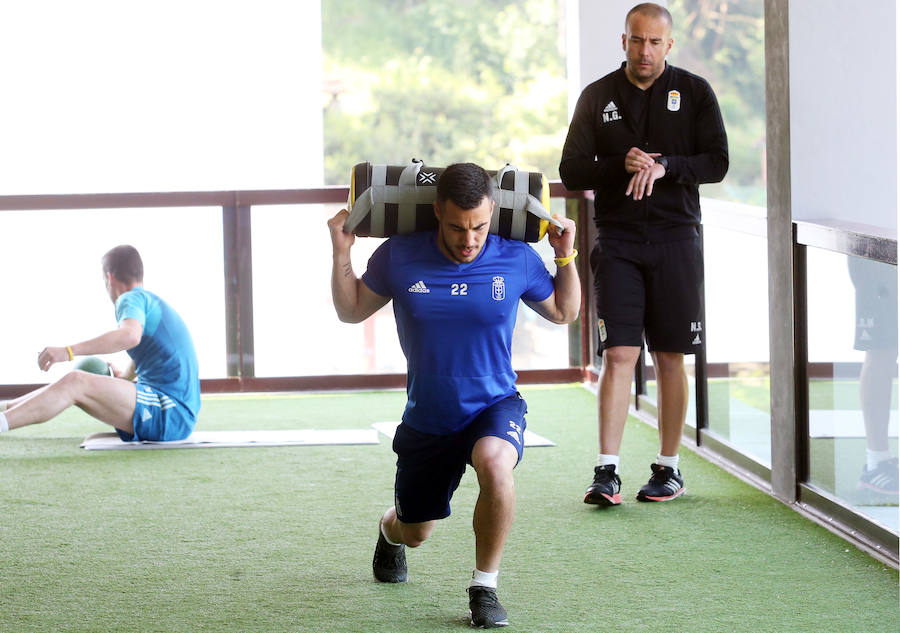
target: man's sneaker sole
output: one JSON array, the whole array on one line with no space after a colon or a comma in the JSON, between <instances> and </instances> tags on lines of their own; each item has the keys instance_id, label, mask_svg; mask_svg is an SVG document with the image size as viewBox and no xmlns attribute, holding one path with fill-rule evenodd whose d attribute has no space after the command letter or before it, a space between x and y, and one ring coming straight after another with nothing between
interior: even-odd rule
<instances>
[{"instance_id":1,"label":"man's sneaker sole","mask_svg":"<svg viewBox=\"0 0 900 633\"><path fill-rule=\"evenodd\" d=\"M866 482L860 481L857 487L860 490L877 493L881 495L888 496L898 496L900 493L900 491L896 490L888 490L880 486L871 484Z\"/></svg>"},{"instance_id":2,"label":"man's sneaker sole","mask_svg":"<svg viewBox=\"0 0 900 633\"><path fill-rule=\"evenodd\" d=\"M475 628L481 628L483 629L504 627L509 625L508 619L503 620L498 622L489 623L482 625L476 624L472 618L471 611L469 613L470 621L470 625Z\"/></svg>"},{"instance_id":3,"label":"man's sneaker sole","mask_svg":"<svg viewBox=\"0 0 900 633\"><path fill-rule=\"evenodd\" d=\"M598 493L588 492L584 498L584 503L589 504L607 507L615 506L621 504L621 495L617 493L611 496L603 493Z\"/></svg>"},{"instance_id":4,"label":"man's sneaker sole","mask_svg":"<svg viewBox=\"0 0 900 633\"><path fill-rule=\"evenodd\" d=\"M618 505L622 502L620 493L621 485L621 481L615 470L615 465L611 464L598 465L594 469L594 480L586 490L583 503L608 507Z\"/></svg>"},{"instance_id":5,"label":"man's sneaker sole","mask_svg":"<svg viewBox=\"0 0 900 633\"><path fill-rule=\"evenodd\" d=\"M643 495L639 492L636 497L638 501L653 502L664 502L673 500L685 494L686 490L683 486L677 491L671 495L663 496L649 496Z\"/></svg>"},{"instance_id":6,"label":"man's sneaker sole","mask_svg":"<svg viewBox=\"0 0 900 633\"><path fill-rule=\"evenodd\" d=\"M681 473L675 468L661 465L653 462L650 467L652 473L648 483L641 487L637 493L636 497L638 501L655 502L664 502L673 500L685 494L685 487Z\"/></svg>"}]
</instances>

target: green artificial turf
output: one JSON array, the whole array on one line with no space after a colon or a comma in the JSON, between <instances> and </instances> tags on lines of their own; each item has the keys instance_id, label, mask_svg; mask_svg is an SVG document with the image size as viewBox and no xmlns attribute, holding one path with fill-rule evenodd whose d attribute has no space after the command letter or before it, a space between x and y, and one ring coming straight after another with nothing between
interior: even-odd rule
<instances>
[{"instance_id":1,"label":"green artificial turf","mask_svg":"<svg viewBox=\"0 0 900 633\"><path fill-rule=\"evenodd\" d=\"M386 438L378 445L85 452L77 446L84 435L107 428L73 410L49 423L0 435L0 631L170 632L183 631L275 632L288 631L466 631L466 586L473 564L471 513L477 492L474 474L470 470L453 500L453 513L421 548L409 551L410 583L384 586L371 579L371 559L379 516L391 502L394 458ZM688 451L681 451L688 495L670 504L637 504L632 494L645 482L657 450L656 430L636 421L628 421L622 455L623 505L601 510L581 502L596 458L595 396L579 386L522 388L529 405L528 428L559 443L554 447L529 448L517 472L518 509L500 575L500 595L515 631L767 631L898 631L898 573ZM205 398L199 429L364 428L373 422L398 419L405 401L402 392Z\"/></svg>"}]
</instances>

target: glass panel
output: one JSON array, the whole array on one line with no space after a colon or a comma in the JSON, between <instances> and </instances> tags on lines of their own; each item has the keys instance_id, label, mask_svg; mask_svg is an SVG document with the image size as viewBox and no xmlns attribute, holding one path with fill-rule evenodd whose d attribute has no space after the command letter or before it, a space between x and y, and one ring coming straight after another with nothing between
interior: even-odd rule
<instances>
[{"instance_id":1,"label":"glass panel","mask_svg":"<svg viewBox=\"0 0 900 633\"><path fill-rule=\"evenodd\" d=\"M771 463L770 440L767 245L765 238L717 225L727 221L738 223L738 215L744 216L744 221L751 222L765 215L765 209L704 198L704 213L718 224L704 223L705 313L703 333L706 339L708 399L708 432L769 468ZM696 428L696 410L695 357L687 354L685 361L689 392L686 426ZM648 371L647 394L655 400L657 391L649 355L647 355Z\"/></svg>"},{"instance_id":2,"label":"glass panel","mask_svg":"<svg viewBox=\"0 0 900 633\"><path fill-rule=\"evenodd\" d=\"M672 37L675 41L668 59L675 66L684 68L705 78L715 90L728 135L730 164L729 171L723 182L701 186L701 193L706 196L764 206L766 198L765 169L765 140L764 2L760 0L731 0L716 2L700 0L670 0L666 5L673 17Z\"/></svg>"},{"instance_id":3,"label":"glass panel","mask_svg":"<svg viewBox=\"0 0 900 633\"><path fill-rule=\"evenodd\" d=\"M259 377L404 372L406 366L397 340L391 306L386 306L363 324L346 324L338 320L332 302L330 280L332 261L331 239L326 223L343 205L337 204L256 206L252 212L255 371ZM351 252L354 269L359 276L364 270L369 256L383 240L375 238L358 238Z\"/></svg>"},{"instance_id":4,"label":"glass panel","mask_svg":"<svg viewBox=\"0 0 900 633\"><path fill-rule=\"evenodd\" d=\"M705 324L709 406L708 431L765 466L771 466L770 427L769 356L767 253L767 243L764 238L713 226L704 226L706 320Z\"/></svg>"},{"instance_id":5,"label":"glass panel","mask_svg":"<svg viewBox=\"0 0 900 633\"><path fill-rule=\"evenodd\" d=\"M332 249L326 222L342 207L338 204L259 206L252 211L254 323L255 369L258 377L372 373L406 373L406 363L398 342L392 305L388 304L362 324L347 324L339 322L333 307L330 284ZM550 323L520 303L516 330L512 341L514 369L559 368L568 367L568 327ZM383 240L376 238L358 238L352 250L353 267L357 275L362 274L372 253ZM545 239L536 247L552 270L553 253ZM550 206L556 212L556 200Z\"/></svg>"},{"instance_id":6,"label":"glass panel","mask_svg":"<svg viewBox=\"0 0 900 633\"><path fill-rule=\"evenodd\" d=\"M688 400L685 421L685 427L696 428L696 374L695 357L692 355L685 355L684 359L685 371L688 383ZM646 395L655 402L657 400L658 386L656 379L655 369L652 362L652 356L645 350L645 357ZM632 386L632 393L635 389L634 383Z\"/></svg>"},{"instance_id":7,"label":"glass panel","mask_svg":"<svg viewBox=\"0 0 900 633\"><path fill-rule=\"evenodd\" d=\"M87 340L116 327L114 310L105 289L100 261L104 253L118 244L133 244L141 254L145 270L145 288L159 294L184 318L193 336L199 360L201 378L225 377L225 344L223 253L221 209L215 208L172 208L160 209L6 212L0 213L0 234L5 237L0 253L0 269L3 273L4 310L0 310L0 384L25 384L55 381L72 368L68 363L59 363L46 373L37 370L36 355L47 345L59 346ZM113 363L124 361L124 353L109 357Z\"/></svg>"},{"instance_id":8,"label":"glass panel","mask_svg":"<svg viewBox=\"0 0 900 633\"><path fill-rule=\"evenodd\" d=\"M569 366L569 350L568 345L569 327L565 325L558 325L548 321L520 302L518 311L516 327L512 341L513 366L516 370L564 368ZM556 267L553 261L555 254L545 237L539 242L531 244L539 253L552 275L556 275ZM561 198L552 198L549 211L553 214L565 215L565 201Z\"/></svg>"},{"instance_id":9,"label":"glass panel","mask_svg":"<svg viewBox=\"0 0 900 633\"><path fill-rule=\"evenodd\" d=\"M563 4L556 0L531 0L527 2L390 2L381 0L365 3L365 11L356 0L331 0L322 4L322 53L325 88L328 94L324 110L325 179L328 184L346 184L350 167L361 161L402 166L415 156L429 165L441 166L460 161L472 161L494 170L510 162L522 169L540 171L552 179L558 178L559 149L567 127L567 92Z\"/></svg>"},{"instance_id":10,"label":"glass panel","mask_svg":"<svg viewBox=\"0 0 900 633\"><path fill-rule=\"evenodd\" d=\"M808 273L810 482L842 499L862 514L894 530L898 531L897 400L897 266L810 248L808 252Z\"/></svg>"}]
</instances>

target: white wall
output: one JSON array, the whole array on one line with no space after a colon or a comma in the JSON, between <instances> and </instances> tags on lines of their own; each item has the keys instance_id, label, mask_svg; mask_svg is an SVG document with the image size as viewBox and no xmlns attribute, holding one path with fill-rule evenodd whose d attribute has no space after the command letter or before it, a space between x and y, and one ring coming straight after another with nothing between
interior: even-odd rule
<instances>
[{"instance_id":1,"label":"white wall","mask_svg":"<svg viewBox=\"0 0 900 633\"><path fill-rule=\"evenodd\" d=\"M794 220L828 219L867 224L897 230L897 20L895 0L867 0L861 8L841 0L794 0L789 4L792 209Z\"/></svg>"},{"instance_id":2,"label":"white wall","mask_svg":"<svg viewBox=\"0 0 900 633\"><path fill-rule=\"evenodd\" d=\"M0 85L4 86L0 114L0 194L14 194L284 188L321 185L322 181L321 14L319 0L258 0L250 3L231 0L157 0L153 2L123 2L119 0L33 0L0 4Z\"/></svg>"},{"instance_id":3,"label":"white wall","mask_svg":"<svg viewBox=\"0 0 900 633\"><path fill-rule=\"evenodd\" d=\"M124 2L120 0L30 0L0 3L0 195L25 194L288 188L319 186L323 180L320 0L157 0L153 2ZM71 212L0 212L0 284L7 308L0 310L0 383L37 382L57 379L72 366L62 363L44 375L34 361L43 346L72 344L115 327L114 310L103 288L99 257L121 242L136 245L145 261L145 285L171 303L191 328L200 359L201 378L225 375L221 209L160 210ZM255 276L255 293L283 292L283 276ZM316 238L328 243L324 220L310 214L304 217L320 228ZM264 254L268 246L254 236L254 250Z\"/></svg>"}]
</instances>

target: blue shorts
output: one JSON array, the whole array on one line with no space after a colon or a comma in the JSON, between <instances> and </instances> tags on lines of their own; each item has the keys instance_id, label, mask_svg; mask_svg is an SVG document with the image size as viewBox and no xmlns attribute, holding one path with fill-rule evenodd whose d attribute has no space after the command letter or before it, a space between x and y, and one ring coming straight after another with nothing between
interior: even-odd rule
<instances>
[{"instance_id":1,"label":"blue shorts","mask_svg":"<svg viewBox=\"0 0 900 633\"><path fill-rule=\"evenodd\" d=\"M402 423L398 426L393 441L393 450L398 455L395 483L395 505L398 518L405 523L415 523L446 518L451 513L450 501L464 474L467 464L471 465L471 454L476 442L483 437L500 437L516 447L519 462L523 456L526 406L525 400L517 393L486 408L463 430L449 435L433 435L420 432Z\"/></svg>"},{"instance_id":2,"label":"blue shorts","mask_svg":"<svg viewBox=\"0 0 900 633\"><path fill-rule=\"evenodd\" d=\"M160 391L138 381L136 402L132 420L134 431L133 435L119 429L115 430L123 441L174 441L186 439L193 431L196 421L196 416L185 409L185 407Z\"/></svg>"}]
</instances>

